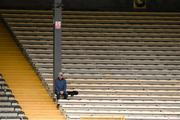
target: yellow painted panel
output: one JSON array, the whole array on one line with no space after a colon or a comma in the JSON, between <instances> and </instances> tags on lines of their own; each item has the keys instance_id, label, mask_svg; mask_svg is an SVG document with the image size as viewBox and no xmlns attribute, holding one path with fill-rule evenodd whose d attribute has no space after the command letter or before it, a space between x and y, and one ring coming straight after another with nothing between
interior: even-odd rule
<instances>
[{"instance_id":1,"label":"yellow painted panel","mask_svg":"<svg viewBox=\"0 0 180 120\"><path fill-rule=\"evenodd\" d=\"M0 23L0 57L1 55L0 64L0 73L2 73L6 81L19 103L29 120L64 120L62 113L60 113L59 109L58 111L55 104L42 85L42 84L39 79L35 72L33 70L31 66L26 60L19 48L16 45L10 34L8 33L6 29L2 23Z\"/></svg>"}]
</instances>

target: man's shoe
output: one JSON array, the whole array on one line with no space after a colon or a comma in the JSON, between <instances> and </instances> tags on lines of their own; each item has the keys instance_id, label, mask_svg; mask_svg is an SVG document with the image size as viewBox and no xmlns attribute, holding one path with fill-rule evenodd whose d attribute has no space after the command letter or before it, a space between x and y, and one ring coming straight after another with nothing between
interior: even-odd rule
<instances>
[{"instance_id":1,"label":"man's shoe","mask_svg":"<svg viewBox=\"0 0 180 120\"><path fill-rule=\"evenodd\" d=\"M58 105L57 103L56 108L59 109L59 104Z\"/></svg>"},{"instance_id":2,"label":"man's shoe","mask_svg":"<svg viewBox=\"0 0 180 120\"><path fill-rule=\"evenodd\" d=\"M58 100L55 98L53 98L53 102L56 102Z\"/></svg>"}]
</instances>

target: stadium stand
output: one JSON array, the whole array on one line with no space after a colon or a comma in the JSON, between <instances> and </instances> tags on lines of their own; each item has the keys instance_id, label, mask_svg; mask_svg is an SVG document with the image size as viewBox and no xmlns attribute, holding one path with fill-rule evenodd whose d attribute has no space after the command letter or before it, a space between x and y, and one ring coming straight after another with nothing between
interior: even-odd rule
<instances>
[{"instance_id":1,"label":"stadium stand","mask_svg":"<svg viewBox=\"0 0 180 120\"><path fill-rule=\"evenodd\" d=\"M180 71L179 52L180 38L179 13L132 12L108 12L86 11L63 11L62 32L62 69L68 81L68 90L78 90L80 94L75 97L70 98L70 100L59 100L60 109L64 114L67 120L76 120L83 119L81 116L118 116L122 115L127 120L180 120L180 80ZM53 36L52 11L24 10L1 10L2 15L16 38L18 43L21 47L43 82L51 95L52 93L53 52Z\"/></svg>"}]
</instances>

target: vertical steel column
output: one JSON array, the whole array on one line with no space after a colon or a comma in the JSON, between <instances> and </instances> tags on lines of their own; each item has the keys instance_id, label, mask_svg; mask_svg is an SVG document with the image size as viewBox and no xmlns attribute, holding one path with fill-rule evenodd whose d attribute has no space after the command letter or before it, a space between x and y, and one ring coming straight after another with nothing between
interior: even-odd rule
<instances>
[{"instance_id":1,"label":"vertical steel column","mask_svg":"<svg viewBox=\"0 0 180 120\"><path fill-rule=\"evenodd\" d=\"M53 23L54 27L53 25L54 28L53 33L53 39L54 43L53 48L54 53L53 54L53 95L55 92L54 87L55 83L55 79L58 77L58 73L61 72L61 29L62 13L62 0L54 0L54 10Z\"/></svg>"}]
</instances>

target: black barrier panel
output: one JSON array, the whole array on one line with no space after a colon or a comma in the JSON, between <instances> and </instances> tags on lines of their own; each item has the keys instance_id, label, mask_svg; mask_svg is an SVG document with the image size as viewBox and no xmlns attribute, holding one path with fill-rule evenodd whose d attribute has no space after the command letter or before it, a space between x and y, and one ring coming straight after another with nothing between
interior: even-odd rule
<instances>
[{"instance_id":1,"label":"black barrier panel","mask_svg":"<svg viewBox=\"0 0 180 120\"><path fill-rule=\"evenodd\" d=\"M53 8L53 0L0 0L0 8L3 9L49 9Z\"/></svg>"},{"instance_id":2,"label":"black barrier panel","mask_svg":"<svg viewBox=\"0 0 180 120\"><path fill-rule=\"evenodd\" d=\"M111 11L160 11L164 12L171 11L180 11L180 0L145 0L146 2L146 4L145 9L138 9L134 8L134 0L63 0L63 9L66 10L92 10ZM52 9L53 7L53 0L0 0L0 8L7 9Z\"/></svg>"}]
</instances>

